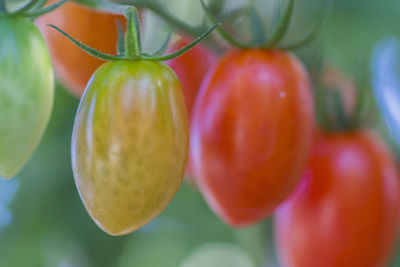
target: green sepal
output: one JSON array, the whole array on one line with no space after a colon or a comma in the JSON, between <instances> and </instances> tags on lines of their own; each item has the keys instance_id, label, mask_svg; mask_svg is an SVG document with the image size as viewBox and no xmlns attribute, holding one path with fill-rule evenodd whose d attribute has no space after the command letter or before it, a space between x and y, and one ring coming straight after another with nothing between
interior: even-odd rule
<instances>
[{"instance_id":1,"label":"green sepal","mask_svg":"<svg viewBox=\"0 0 400 267\"><path fill-rule=\"evenodd\" d=\"M356 76L356 93L355 91L356 97L356 101L354 109L349 119L349 128L353 129L358 127L362 123L364 106L366 106L368 87L367 81L369 74L365 67L360 67L362 68L357 68ZM367 66L365 59L361 59L357 65L358 66Z\"/></svg>"},{"instance_id":2,"label":"green sepal","mask_svg":"<svg viewBox=\"0 0 400 267\"><path fill-rule=\"evenodd\" d=\"M250 5L249 8L250 23L252 31L252 36L253 34L252 41L254 43L262 43L266 41L267 40L266 29L265 31L264 23L261 18L254 6Z\"/></svg>"},{"instance_id":3,"label":"green sepal","mask_svg":"<svg viewBox=\"0 0 400 267\"><path fill-rule=\"evenodd\" d=\"M194 41L186 46L173 53L167 55L161 56L152 56L150 57L149 55L143 54L141 58L145 60L154 61L165 61L173 59L185 53L207 37L208 37L211 32L216 28L220 26L218 22Z\"/></svg>"},{"instance_id":4,"label":"green sepal","mask_svg":"<svg viewBox=\"0 0 400 267\"><path fill-rule=\"evenodd\" d=\"M318 23L308 35L299 41L296 42L292 44L280 46L280 49L287 50L295 50L300 48L314 40L318 35L320 31L326 20L326 18L329 12L333 0L327 0L328 4L326 5L325 10L323 13L324 14Z\"/></svg>"},{"instance_id":5,"label":"green sepal","mask_svg":"<svg viewBox=\"0 0 400 267\"><path fill-rule=\"evenodd\" d=\"M240 41L235 38L229 33L221 27L220 26L217 30L227 42L236 47L244 49L252 47L252 44L247 43L243 42ZM204 2L204 0L200 0L201 5L205 13L209 20L212 24L216 24L216 21L214 17Z\"/></svg>"},{"instance_id":6,"label":"green sepal","mask_svg":"<svg viewBox=\"0 0 400 267\"><path fill-rule=\"evenodd\" d=\"M123 27L119 19L116 19L116 23L118 34L117 49L117 53L120 55L124 55L125 53L125 40Z\"/></svg>"},{"instance_id":7,"label":"green sepal","mask_svg":"<svg viewBox=\"0 0 400 267\"><path fill-rule=\"evenodd\" d=\"M88 54L103 60L105 61L118 60L124 59L124 56L122 55L112 55L100 52L76 40L59 28L53 25L48 24L48 26L49 26L55 29L66 37L70 40L76 45Z\"/></svg>"},{"instance_id":8,"label":"green sepal","mask_svg":"<svg viewBox=\"0 0 400 267\"><path fill-rule=\"evenodd\" d=\"M152 54L152 56L159 56L163 54L166 50L172 35L172 34L170 31L167 36L161 46L157 51Z\"/></svg>"},{"instance_id":9,"label":"green sepal","mask_svg":"<svg viewBox=\"0 0 400 267\"><path fill-rule=\"evenodd\" d=\"M288 2L283 12L278 21L276 26L273 31L269 40L264 44L263 45L264 48L269 48L274 47L279 44L279 43L282 39L286 33L289 27L293 12L294 8L294 0L288 0Z\"/></svg>"}]
</instances>

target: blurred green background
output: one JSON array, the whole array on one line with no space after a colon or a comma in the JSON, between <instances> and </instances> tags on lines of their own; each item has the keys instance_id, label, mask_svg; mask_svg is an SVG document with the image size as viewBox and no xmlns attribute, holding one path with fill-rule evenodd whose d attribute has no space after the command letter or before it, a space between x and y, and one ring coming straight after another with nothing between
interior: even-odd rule
<instances>
[{"instance_id":1,"label":"blurred green background","mask_svg":"<svg viewBox=\"0 0 400 267\"><path fill-rule=\"evenodd\" d=\"M198 192L190 186L183 184L176 196L161 216L139 231L123 237L111 237L100 230L89 217L81 202L73 180L70 157L70 139L74 117L79 101L66 92L61 85L57 85L54 111L50 124L40 145L30 162L16 178L8 181L0 180L0 267L45 267L49 266L69 267L106 266L165 267L230 266L235 267L278 266L273 243L272 219L250 228L235 230L224 225L209 209ZM322 31L325 61L343 70L351 75L356 67L356 59L360 56L369 56L374 46L384 37L388 35L400 36L400 0L334 0L326 23ZM304 11L302 18L293 23L292 37L310 31L321 12L321 1L297 0L297 8ZM171 10L182 7L182 0L165 1ZM268 0L254 0L255 4L262 6ZM221 258L229 258L232 262L221 262ZM392 266L400 266L400 262L396 265L394 257Z\"/></svg>"}]
</instances>

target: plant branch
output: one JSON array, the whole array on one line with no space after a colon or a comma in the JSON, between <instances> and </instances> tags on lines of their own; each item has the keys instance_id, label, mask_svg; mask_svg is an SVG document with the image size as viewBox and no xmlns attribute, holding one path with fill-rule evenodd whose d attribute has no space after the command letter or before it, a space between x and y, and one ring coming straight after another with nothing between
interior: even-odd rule
<instances>
[{"instance_id":1,"label":"plant branch","mask_svg":"<svg viewBox=\"0 0 400 267\"><path fill-rule=\"evenodd\" d=\"M152 0L123 0L118 2L118 4L136 6L134 7L145 8L155 13L162 18L168 22L172 27L177 29L180 31L193 36L198 36L202 34L207 29L203 27L198 27L192 26L178 19L169 12L164 9L159 3Z\"/></svg>"}]
</instances>

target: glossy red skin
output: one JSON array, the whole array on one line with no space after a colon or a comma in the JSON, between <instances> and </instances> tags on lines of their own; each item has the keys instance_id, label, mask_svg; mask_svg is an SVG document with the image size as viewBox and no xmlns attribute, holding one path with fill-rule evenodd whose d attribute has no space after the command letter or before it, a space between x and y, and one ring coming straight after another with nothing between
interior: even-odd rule
<instances>
[{"instance_id":1,"label":"glossy red skin","mask_svg":"<svg viewBox=\"0 0 400 267\"><path fill-rule=\"evenodd\" d=\"M212 209L228 224L235 227L243 227L257 222L267 217L293 190L301 177L311 144L312 131L314 123L312 94L308 79L304 68L294 56L285 52L260 50L233 51L223 57L213 70L207 75L195 105L192 119L190 151L192 169L196 182Z\"/></svg>"},{"instance_id":2,"label":"glossy red skin","mask_svg":"<svg viewBox=\"0 0 400 267\"><path fill-rule=\"evenodd\" d=\"M181 83L190 120L193 107L202 82L207 73L216 62L218 58L216 54L214 53L203 44L199 44L181 56L166 62L174 71L177 75ZM191 40L186 38L182 38L172 44L168 49L169 52L174 52L191 43Z\"/></svg>"},{"instance_id":3,"label":"glossy red skin","mask_svg":"<svg viewBox=\"0 0 400 267\"><path fill-rule=\"evenodd\" d=\"M307 174L296 191L290 199L277 209L275 224L278 249L282 267L371 267L386 266L389 257L394 245L398 230L398 211L400 207L399 188L398 178L393 159L385 147L376 137L364 132L317 135L310 160Z\"/></svg>"}]
</instances>

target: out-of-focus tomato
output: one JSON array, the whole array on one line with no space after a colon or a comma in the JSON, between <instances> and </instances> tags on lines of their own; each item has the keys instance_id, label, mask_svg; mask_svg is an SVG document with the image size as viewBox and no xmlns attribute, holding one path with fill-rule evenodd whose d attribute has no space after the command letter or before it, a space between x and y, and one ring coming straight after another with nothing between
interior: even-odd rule
<instances>
[{"instance_id":1,"label":"out-of-focus tomato","mask_svg":"<svg viewBox=\"0 0 400 267\"><path fill-rule=\"evenodd\" d=\"M0 177L8 178L16 175L29 159L39 142L47 125L52 110L54 94L54 76L48 51L42 36L31 20L15 15L0 14Z\"/></svg>"},{"instance_id":2,"label":"out-of-focus tomato","mask_svg":"<svg viewBox=\"0 0 400 267\"><path fill-rule=\"evenodd\" d=\"M193 107L202 82L206 74L212 67L217 60L217 56L203 44L199 44L186 53L181 56L168 61L167 63L176 73L181 83L190 120ZM176 51L189 44L191 41L185 38L181 38L170 46L168 50L171 51Z\"/></svg>"},{"instance_id":3,"label":"out-of-focus tomato","mask_svg":"<svg viewBox=\"0 0 400 267\"><path fill-rule=\"evenodd\" d=\"M116 20L125 21L124 16L109 14L93 10L73 2L69 2L54 11L39 18L36 22L45 38L49 48L56 74L64 85L75 95L79 97L81 96L93 72L104 62L87 54L53 29L47 26L47 24L52 24L63 29L75 38L87 45L106 53L115 54L118 35ZM51 0L50 3L56 2L56 0Z\"/></svg>"},{"instance_id":4,"label":"out-of-focus tomato","mask_svg":"<svg viewBox=\"0 0 400 267\"><path fill-rule=\"evenodd\" d=\"M308 168L308 172L291 198L277 209L275 224L277 244L282 266L293 267L321 267L362 267L385 266L397 236L398 228L398 212L400 208L399 183L393 159L383 144L373 135L363 132L348 132L350 133L322 134L317 135Z\"/></svg>"},{"instance_id":5,"label":"out-of-focus tomato","mask_svg":"<svg viewBox=\"0 0 400 267\"><path fill-rule=\"evenodd\" d=\"M192 169L198 185L212 209L226 222L234 227L246 226L264 219L288 196L298 183L307 160L314 125L312 92L305 69L294 56L285 52L260 50L235 51L226 55L206 77L195 105L192 120L190 150Z\"/></svg>"},{"instance_id":6,"label":"out-of-focus tomato","mask_svg":"<svg viewBox=\"0 0 400 267\"><path fill-rule=\"evenodd\" d=\"M171 69L163 63L147 61L133 61L119 60L104 64L95 72L82 98L75 121L72 140L72 162L75 180L82 199L93 220L106 232L112 235L120 235L132 232L155 218L167 205L181 184L186 167L189 137L188 121L184 98L178 79Z\"/></svg>"}]
</instances>

